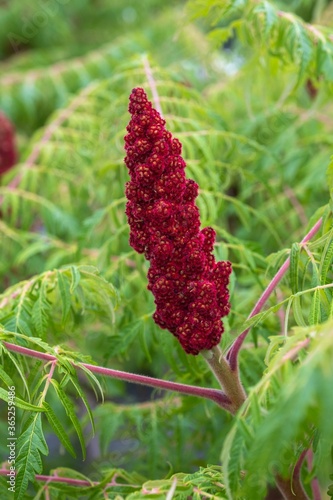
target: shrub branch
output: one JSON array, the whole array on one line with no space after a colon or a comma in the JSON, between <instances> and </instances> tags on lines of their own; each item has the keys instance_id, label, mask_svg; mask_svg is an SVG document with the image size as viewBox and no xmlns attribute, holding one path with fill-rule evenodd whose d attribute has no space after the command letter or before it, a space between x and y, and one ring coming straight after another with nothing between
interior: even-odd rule
<instances>
[{"instance_id":1,"label":"shrub branch","mask_svg":"<svg viewBox=\"0 0 333 500\"><path fill-rule=\"evenodd\" d=\"M272 293L288 270L290 265L290 257L288 257L271 281L255 305L247 319L251 318L260 312L266 303ZM251 328L251 325L241 333L234 342L226 355L232 370L237 370L238 355L244 341ZM301 245L307 242L320 230L323 220L321 217L301 241Z\"/></svg>"},{"instance_id":2,"label":"shrub branch","mask_svg":"<svg viewBox=\"0 0 333 500\"><path fill-rule=\"evenodd\" d=\"M168 381L161 379L131 373L85 363L79 363L75 364L72 360L71 364L76 368L83 367L94 373L105 376L118 379L132 383L139 384L164 390L172 391L191 396L195 396L210 399L223 408L229 410L231 402L227 395L218 389L206 388ZM27 356L47 361L56 362L58 358L56 356L31 349L7 342L3 342L4 346L9 350Z\"/></svg>"}]
</instances>

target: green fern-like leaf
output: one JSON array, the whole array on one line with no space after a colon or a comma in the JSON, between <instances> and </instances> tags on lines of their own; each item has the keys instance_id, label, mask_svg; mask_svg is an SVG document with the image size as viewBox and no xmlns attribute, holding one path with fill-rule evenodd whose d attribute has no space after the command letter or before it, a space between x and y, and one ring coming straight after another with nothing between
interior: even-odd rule
<instances>
[{"instance_id":1,"label":"green fern-like leaf","mask_svg":"<svg viewBox=\"0 0 333 500\"><path fill-rule=\"evenodd\" d=\"M45 411L45 414L52 428L56 434L62 444L69 453L75 458L76 456L75 451L68 437L66 432L57 416L50 405L45 401L43 403L43 407Z\"/></svg>"},{"instance_id":2,"label":"green fern-like leaf","mask_svg":"<svg viewBox=\"0 0 333 500\"><path fill-rule=\"evenodd\" d=\"M304 81L304 77L316 71L318 76L324 75L327 82L332 82L332 61L333 45L325 30L308 24L291 12L283 12L272 2L267 0L260 2L254 0L234 2L229 0L221 2L203 2L210 7L201 8L202 3L194 0L189 2L191 12L196 16L206 17L214 23L213 19L219 19L235 30L243 42L248 43L261 52L265 52L267 56L274 55L285 63L291 63L297 67L297 84ZM213 37L218 38L218 31Z\"/></svg>"},{"instance_id":3,"label":"green fern-like leaf","mask_svg":"<svg viewBox=\"0 0 333 500\"><path fill-rule=\"evenodd\" d=\"M85 459L86 455L86 449L85 442L81 425L75 412L75 408L72 402L63 389L55 380L51 380L52 385L55 389L60 401L65 409L67 415L71 421L79 439L81 447L83 459Z\"/></svg>"},{"instance_id":4,"label":"green fern-like leaf","mask_svg":"<svg viewBox=\"0 0 333 500\"><path fill-rule=\"evenodd\" d=\"M42 465L41 454L46 455L48 454L48 449L43 432L40 413L37 413L29 419L24 432L20 436L17 442L17 448L18 452L16 466L17 464L17 471L15 489L15 499L19 500L23 498L29 482L34 480L36 474L42 473Z\"/></svg>"},{"instance_id":5,"label":"green fern-like leaf","mask_svg":"<svg viewBox=\"0 0 333 500\"><path fill-rule=\"evenodd\" d=\"M306 446L313 437L314 429L318 429L320 442L329 443L333 440L332 430L327 417L331 404L328 396L333 376L329 360L332 353L331 324L329 323L313 330L301 329L287 340L281 348L272 351L267 371L257 386L252 389L243 413L239 415L224 445L222 456L224 460L224 471L229 497L236 491L245 496L251 496L262 485L262 496L267 483L273 480L272 472L286 474L291 463L296 463L300 450L291 443L298 443L301 449ZM246 469L247 473L241 485L240 469ZM281 425L280 412L286 417L287 425ZM328 471L318 470L315 472L321 476ZM250 431L244 433L244 423ZM318 457L324 451L318 447ZM294 364L293 360L298 357L299 361ZM271 443L269 447L264 447L267 442ZM330 466L327 462L325 469ZM238 444L234 446L235 439ZM238 452L242 449L242 455Z\"/></svg>"}]
</instances>

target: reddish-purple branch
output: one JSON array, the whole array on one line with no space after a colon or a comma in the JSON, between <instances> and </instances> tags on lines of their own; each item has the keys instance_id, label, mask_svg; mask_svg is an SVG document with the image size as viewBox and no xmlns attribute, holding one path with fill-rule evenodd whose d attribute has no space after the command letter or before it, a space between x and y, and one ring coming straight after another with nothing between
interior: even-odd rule
<instances>
[{"instance_id":1,"label":"reddish-purple branch","mask_svg":"<svg viewBox=\"0 0 333 500\"><path fill-rule=\"evenodd\" d=\"M4 341L3 343L8 350L27 356L47 361L57 361L56 357L50 354L46 353L44 353L31 349Z\"/></svg>"},{"instance_id":2,"label":"reddish-purple branch","mask_svg":"<svg viewBox=\"0 0 333 500\"><path fill-rule=\"evenodd\" d=\"M273 278L255 305L247 319L249 319L254 316L260 312L266 303L270 296L289 268L290 264L290 258L289 256L282 266ZM237 366L238 355L244 341L251 328L251 326L243 331L237 338L231 347L227 355L230 366L232 370L236 370ZM311 239L319 230L323 221L321 217L314 226L310 230L302 240L301 244L305 243Z\"/></svg>"},{"instance_id":3,"label":"reddish-purple branch","mask_svg":"<svg viewBox=\"0 0 333 500\"><path fill-rule=\"evenodd\" d=\"M277 475L275 478L277 486L282 495L285 500L310 500L306 492L303 487L301 477L301 473L303 462L307 455L308 450L304 449L302 452L289 478L283 478Z\"/></svg>"},{"instance_id":4,"label":"reddish-purple branch","mask_svg":"<svg viewBox=\"0 0 333 500\"><path fill-rule=\"evenodd\" d=\"M129 382L154 387L160 389L173 391L192 396L196 396L212 400L220 406L228 411L231 403L229 399L222 391L215 389L198 387L164 380L155 378L112 369L84 363L80 363L76 364L72 362L73 366L76 368L84 367L94 373L115 378ZM57 361L56 357L50 354L44 353L6 342L3 343L7 349L18 353L27 356L43 360L52 361Z\"/></svg>"},{"instance_id":5,"label":"reddish-purple branch","mask_svg":"<svg viewBox=\"0 0 333 500\"><path fill-rule=\"evenodd\" d=\"M93 486L97 486L101 483L94 481L82 480L73 478L58 476L54 476L42 475L36 474L34 480L49 483L55 482L58 483L64 483L69 484L75 486L85 486L89 487ZM138 485L124 484L116 483L114 479L104 487L120 486L124 486L136 488L140 487ZM8 474L8 469L0 469L0 475L4 476Z\"/></svg>"},{"instance_id":6,"label":"reddish-purple branch","mask_svg":"<svg viewBox=\"0 0 333 500\"><path fill-rule=\"evenodd\" d=\"M294 469L292 480L292 491L294 494L296 499L297 498L308 498L302 484L301 475L302 466L307 454L307 450L303 450L298 460Z\"/></svg>"},{"instance_id":7,"label":"reddish-purple branch","mask_svg":"<svg viewBox=\"0 0 333 500\"><path fill-rule=\"evenodd\" d=\"M152 70L150 66L148 58L145 56L143 60L144 66L144 68L150 88L152 93L155 106L156 110L160 113L161 117L163 116L162 110L158 93L157 91L155 79L154 79Z\"/></svg>"},{"instance_id":8,"label":"reddish-purple branch","mask_svg":"<svg viewBox=\"0 0 333 500\"><path fill-rule=\"evenodd\" d=\"M321 500L322 498L318 478L314 476L311 482L311 487L313 496L313 500ZM313 467L313 451L310 447L307 451L307 456L306 456L308 468L311 474Z\"/></svg>"}]
</instances>

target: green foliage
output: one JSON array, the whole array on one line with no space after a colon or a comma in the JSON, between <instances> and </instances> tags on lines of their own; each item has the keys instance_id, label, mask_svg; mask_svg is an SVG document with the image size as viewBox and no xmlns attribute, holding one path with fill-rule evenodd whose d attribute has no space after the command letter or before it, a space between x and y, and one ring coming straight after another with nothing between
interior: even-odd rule
<instances>
[{"instance_id":1,"label":"green foliage","mask_svg":"<svg viewBox=\"0 0 333 500\"><path fill-rule=\"evenodd\" d=\"M114 309L117 299L117 294L111 284L99 276L97 270L91 266L73 266L53 271L47 271L41 275L32 278L27 281L19 283L7 289L5 293L0 296L1 306L1 323L7 335L18 333L30 337L37 337L44 341L52 330L54 335L65 328L73 328L80 323L80 317L83 313L86 317L98 315L99 320L114 323Z\"/></svg>"},{"instance_id":2,"label":"green foliage","mask_svg":"<svg viewBox=\"0 0 333 500\"><path fill-rule=\"evenodd\" d=\"M279 6L267 0L260 2L253 0L241 0L237 1L227 0L222 1L210 0L202 2L202 0L191 0L188 5L194 17L207 16L214 28L210 35L215 43L223 43L235 34L245 46L254 46L259 52L272 58L280 64L289 66L294 65L293 76L297 76L296 84L303 82L305 77L313 76L317 78L323 78L328 82L332 82L333 76L333 65L332 61L333 45L329 30L324 27L318 28L305 22L298 16L290 12L285 12L279 9ZM293 5L287 5L288 11ZM223 27L214 27L222 23Z\"/></svg>"},{"instance_id":3,"label":"green foliage","mask_svg":"<svg viewBox=\"0 0 333 500\"><path fill-rule=\"evenodd\" d=\"M318 466L318 474L325 478L331 469L330 456L333 439L331 422L328 416L332 410L332 401L330 397L332 374L331 366L332 352L332 322L313 329L297 329L290 338L276 337L272 338L266 361L268 366L260 382L252 388L244 410L238 416L225 442L222 454L224 477L229 478L226 486L229 498L236 496L241 499L245 493L251 498L257 494L263 497L268 483L273 481L273 474L278 473L287 477L290 464L297 461L303 446L308 447L311 442L315 441L315 460ZM247 470L246 476L242 482L240 470ZM281 423L281 415L289 416ZM264 446L269 441L270 447Z\"/></svg>"},{"instance_id":4,"label":"green foliage","mask_svg":"<svg viewBox=\"0 0 333 500\"><path fill-rule=\"evenodd\" d=\"M18 473L16 477L16 487L15 496L21 499L28 486L28 482L34 480L36 473L41 473L42 469L41 453L45 455L48 453L48 448L43 433L40 414L36 413L28 422L26 429L22 432L17 443L17 447L18 451L17 460Z\"/></svg>"},{"instance_id":5,"label":"green foliage","mask_svg":"<svg viewBox=\"0 0 333 500\"><path fill-rule=\"evenodd\" d=\"M15 386L16 418L16 498L163 499L263 499L277 472L286 478L306 447L313 447L313 466L302 465L302 478L309 496L313 477L318 477L322 493L328 490L333 469L331 423L333 280L332 203L332 64L331 5L313 1L191 0L187 3L152 0L139 3L103 0L97 2L48 0L54 12L31 36L26 31L43 11L39 2L16 0L0 4L0 107L16 124L20 162L1 179L0 254L0 362L1 435L7 436L8 388ZM157 328L151 317L156 305L146 287L147 263L129 247L124 191L128 176L123 161L123 138L128 120L128 97L133 87L142 86L153 99L152 79L169 129L182 142L188 175L201 185L198 202L203 226L212 225L217 233L216 258L232 260L234 270L230 286L232 310L225 323L222 347L225 351L244 327L253 327L240 355L240 373L249 398L234 419L208 400L148 389L96 373L90 368L97 365L204 387L218 387L202 357L186 356L172 335ZM248 314L269 282L288 256L291 267L264 309L247 321ZM304 245L299 242L320 216L324 219L319 233ZM35 474L58 475L68 481L41 482ZM8 497L6 478L0 474L0 497ZM9 453L4 440L0 445L1 462L5 463ZM25 349L34 350L34 357L27 357Z\"/></svg>"}]
</instances>

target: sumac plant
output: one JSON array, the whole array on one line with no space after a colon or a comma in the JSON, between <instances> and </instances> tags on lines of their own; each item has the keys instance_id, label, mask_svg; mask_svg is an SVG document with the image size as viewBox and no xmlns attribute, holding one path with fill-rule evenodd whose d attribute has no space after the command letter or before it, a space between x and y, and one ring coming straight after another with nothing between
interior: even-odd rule
<instances>
[{"instance_id":1,"label":"sumac plant","mask_svg":"<svg viewBox=\"0 0 333 500\"><path fill-rule=\"evenodd\" d=\"M332 212L333 46L331 2L250 0L128 1L81 2L13 0L0 7L0 318L0 499L122 499L324 500L333 496L333 237Z\"/></svg>"},{"instance_id":2,"label":"sumac plant","mask_svg":"<svg viewBox=\"0 0 333 500\"><path fill-rule=\"evenodd\" d=\"M8 120L4 114L0 113L0 175L2 175L11 168L13 167L16 161L17 153L16 151L15 138L13 127L9 120Z\"/></svg>"}]
</instances>

